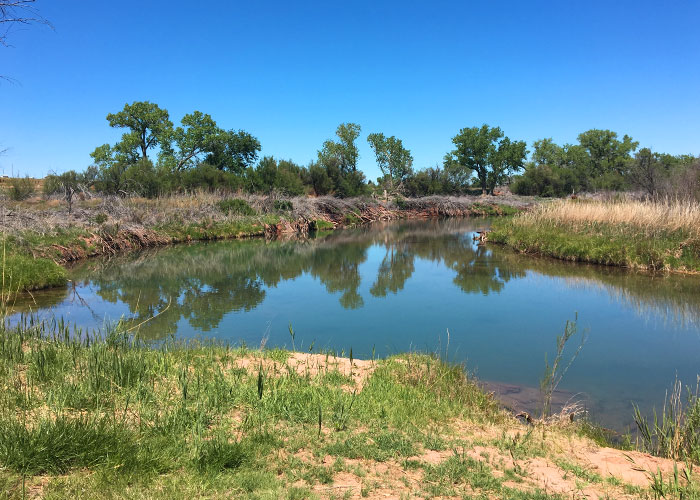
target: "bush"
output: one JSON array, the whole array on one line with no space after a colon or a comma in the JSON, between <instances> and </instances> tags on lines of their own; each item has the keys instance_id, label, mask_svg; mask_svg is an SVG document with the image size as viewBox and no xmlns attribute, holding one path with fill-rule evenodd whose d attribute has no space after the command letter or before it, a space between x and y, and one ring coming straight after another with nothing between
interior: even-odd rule
<instances>
[{"instance_id":1,"label":"bush","mask_svg":"<svg viewBox=\"0 0 700 500\"><path fill-rule=\"evenodd\" d=\"M396 197L394 201L396 205L399 210L405 210L408 208L408 204L406 200L405 199L400 197Z\"/></svg>"},{"instance_id":2,"label":"bush","mask_svg":"<svg viewBox=\"0 0 700 500\"><path fill-rule=\"evenodd\" d=\"M192 168L188 169L181 173L173 175L171 180L172 186L170 190L175 191L183 189L188 190L193 190L202 188L209 190L223 189L231 191L235 191L243 187L245 181L239 175L221 170L213 166L206 164L202 164Z\"/></svg>"},{"instance_id":3,"label":"bush","mask_svg":"<svg viewBox=\"0 0 700 500\"><path fill-rule=\"evenodd\" d=\"M217 202L217 207L224 213L228 215L232 214L239 215L249 216L256 215L256 212L245 200L236 198L237 199L228 199Z\"/></svg>"},{"instance_id":4,"label":"bush","mask_svg":"<svg viewBox=\"0 0 700 500\"><path fill-rule=\"evenodd\" d=\"M19 201L26 200L34 194L35 190L34 184L33 180L28 177L23 178L16 178L11 180L11 186L9 190L9 195L12 200Z\"/></svg>"},{"instance_id":5,"label":"bush","mask_svg":"<svg viewBox=\"0 0 700 500\"><path fill-rule=\"evenodd\" d=\"M293 209L293 205L291 201L287 200L275 200L274 203L274 209L277 211L290 211Z\"/></svg>"}]
</instances>

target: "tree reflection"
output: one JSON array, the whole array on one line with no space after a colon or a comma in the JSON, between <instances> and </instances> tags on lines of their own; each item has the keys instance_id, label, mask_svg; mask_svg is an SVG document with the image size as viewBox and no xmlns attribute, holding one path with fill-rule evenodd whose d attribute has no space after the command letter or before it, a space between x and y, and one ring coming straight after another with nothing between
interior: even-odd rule
<instances>
[{"instance_id":1,"label":"tree reflection","mask_svg":"<svg viewBox=\"0 0 700 500\"><path fill-rule=\"evenodd\" d=\"M367 261L368 249L373 246L383 247L385 252L369 291L371 297L380 298L400 292L414 273L417 258L442 263L456 273L454 283L466 293L483 293L500 292L508 280L524 275L525 270L515 271L507 267L489 251L474 244L468 231L458 224L453 227L448 221L434 222L392 224L353 231L343 231L321 238L302 241L275 241L253 240L184 245L142 253L136 258L123 258L87 264L74 271L74 279L82 279L94 286L98 295L107 302L128 304L131 323L142 324L141 331L143 336L160 336L177 331L178 322L185 320L196 330L205 332L217 328L227 313L253 310L265 300L266 290L303 274L313 276L330 294L339 294L339 303L346 309L362 308L366 300L361 291L362 276L359 267Z\"/></svg>"}]
</instances>

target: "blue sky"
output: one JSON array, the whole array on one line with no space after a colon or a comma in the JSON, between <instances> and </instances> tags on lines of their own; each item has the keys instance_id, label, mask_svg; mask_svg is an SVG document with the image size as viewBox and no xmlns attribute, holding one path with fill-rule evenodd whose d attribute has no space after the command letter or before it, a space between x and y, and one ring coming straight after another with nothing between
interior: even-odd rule
<instances>
[{"instance_id":1,"label":"blue sky","mask_svg":"<svg viewBox=\"0 0 700 500\"><path fill-rule=\"evenodd\" d=\"M700 154L700 2L603 1L501 2L227 2L38 0L36 5L56 30L34 25L11 34L12 48L0 48L0 73L19 83L0 82L0 149L10 149L0 160L4 172L37 175L87 167L94 147L119 139L120 131L109 128L104 116L135 100L150 100L169 110L174 122L195 109L211 114L221 127L247 130L261 139L264 153L306 164L341 122L354 121L362 126L360 167L372 180L378 173L365 137L370 131L400 137L413 154L416 169L437 164L451 147L451 138L460 128L484 123L501 126L509 137L529 141L551 136L558 143L575 142L577 134L590 128L610 128L660 152Z\"/></svg>"}]
</instances>

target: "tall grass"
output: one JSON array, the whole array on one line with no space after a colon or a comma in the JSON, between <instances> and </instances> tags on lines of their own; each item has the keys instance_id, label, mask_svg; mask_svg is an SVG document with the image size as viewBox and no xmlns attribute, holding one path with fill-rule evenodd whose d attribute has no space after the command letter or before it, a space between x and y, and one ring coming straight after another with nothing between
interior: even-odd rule
<instances>
[{"instance_id":1,"label":"tall grass","mask_svg":"<svg viewBox=\"0 0 700 500\"><path fill-rule=\"evenodd\" d=\"M489 241L506 244L520 251L540 254L562 259L650 270L700 272L700 204L689 201L608 201L566 200L539 206L530 212L506 221L498 221L489 235Z\"/></svg>"},{"instance_id":2,"label":"tall grass","mask_svg":"<svg viewBox=\"0 0 700 500\"><path fill-rule=\"evenodd\" d=\"M631 226L645 233L684 231L693 236L700 237L700 204L694 201L669 199L657 201L622 200L615 201L560 200L538 206L519 217L519 223L526 225L537 225L545 223L552 223L576 227L602 224Z\"/></svg>"},{"instance_id":3,"label":"tall grass","mask_svg":"<svg viewBox=\"0 0 700 500\"><path fill-rule=\"evenodd\" d=\"M634 418L638 428L641 447L650 453L660 456L700 464L700 400L698 390L700 386L700 377L694 391L687 387L683 391L683 384L677 380L666 398L660 416L655 411L651 423L636 406Z\"/></svg>"}]
</instances>

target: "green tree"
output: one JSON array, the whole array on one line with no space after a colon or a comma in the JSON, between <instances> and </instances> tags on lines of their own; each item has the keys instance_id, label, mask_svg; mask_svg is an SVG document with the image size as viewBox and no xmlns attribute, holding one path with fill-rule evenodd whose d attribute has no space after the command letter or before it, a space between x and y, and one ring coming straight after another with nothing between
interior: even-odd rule
<instances>
[{"instance_id":1,"label":"green tree","mask_svg":"<svg viewBox=\"0 0 700 500\"><path fill-rule=\"evenodd\" d=\"M581 146L588 154L592 176L598 176L611 173L624 174L627 163L630 158L630 154L638 147L639 142L633 141L631 137L624 135L621 142L618 138L617 133L609 130L592 129L578 135L578 139Z\"/></svg>"},{"instance_id":2,"label":"green tree","mask_svg":"<svg viewBox=\"0 0 700 500\"><path fill-rule=\"evenodd\" d=\"M383 133L373 133L368 136L367 140L375 153L377 164L384 177L388 178L390 190L393 191L395 186L401 186L402 182L412 173L412 167L413 159L408 149L404 148L401 140L393 136L389 137L385 137Z\"/></svg>"},{"instance_id":3,"label":"green tree","mask_svg":"<svg viewBox=\"0 0 700 500\"><path fill-rule=\"evenodd\" d=\"M526 143L523 141L511 141L508 137L504 137L499 144L491 162L491 168L487 175L487 188L491 194L497 185L504 184L508 182L515 171L520 170L524 168L524 161L527 154Z\"/></svg>"},{"instance_id":4,"label":"green tree","mask_svg":"<svg viewBox=\"0 0 700 500\"><path fill-rule=\"evenodd\" d=\"M163 146L163 152L165 157L172 157L175 170L181 170L197 163L201 155L211 152L214 148L214 144L219 140L221 132L216 123L209 114L205 114L199 111L195 111L191 114L187 114L181 119L182 126L177 128L173 131L172 138L177 149L173 151L169 143Z\"/></svg>"},{"instance_id":5,"label":"green tree","mask_svg":"<svg viewBox=\"0 0 700 500\"><path fill-rule=\"evenodd\" d=\"M205 159L205 162L222 170L226 170L240 175L248 168L254 164L258 157L258 153L261 149L261 145L258 139L247 132L240 130L236 131L231 130L227 131L219 131L216 139L211 146L211 150Z\"/></svg>"},{"instance_id":6,"label":"green tree","mask_svg":"<svg viewBox=\"0 0 700 500\"><path fill-rule=\"evenodd\" d=\"M564 162L564 157L565 153L562 147L553 142L552 138L546 138L533 142L532 162L536 165L561 166Z\"/></svg>"},{"instance_id":7,"label":"green tree","mask_svg":"<svg viewBox=\"0 0 700 500\"><path fill-rule=\"evenodd\" d=\"M319 163L326 169L327 173L333 184L333 189L336 195L341 197L356 196L362 193L365 188L364 174L357 170L357 162L359 158L359 152L356 142L361 130L360 125L353 123L342 123L336 130L337 141L331 140L326 140L318 154Z\"/></svg>"},{"instance_id":8,"label":"green tree","mask_svg":"<svg viewBox=\"0 0 700 500\"><path fill-rule=\"evenodd\" d=\"M337 141L331 140L325 141L321 150L318 154L321 164L326 165L330 163L336 163L342 175L346 175L357 170L357 162L359 158L359 152L356 141L361 131L360 125L353 123L344 123L339 125L336 131Z\"/></svg>"},{"instance_id":9,"label":"green tree","mask_svg":"<svg viewBox=\"0 0 700 500\"><path fill-rule=\"evenodd\" d=\"M496 184L503 181L505 177L522 168L527 151L524 141L517 141L513 142L505 136L499 127L492 128L485 124L480 127L463 128L452 140L456 147L450 155L455 163L463 169L468 169L476 173L483 194L493 190Z\"/></svg>"},{"instance_id":10,"label":"green tree","mask_svg":"<svg viewBox=\"0 0 700 500\"><path fill-rule=\"evenodd\" d=\"M129 129L129 131L123 134L121 141L114 147L117 151L132 158L140 156L144 160L148 159L148 150L168 142L173 133L172 126L167 110L161 109L157 104L146 101L136 101L131 104L125 104L124 109L117 113L111 113L106 116L111 127Z\"/></svg>"}]
</instances>

